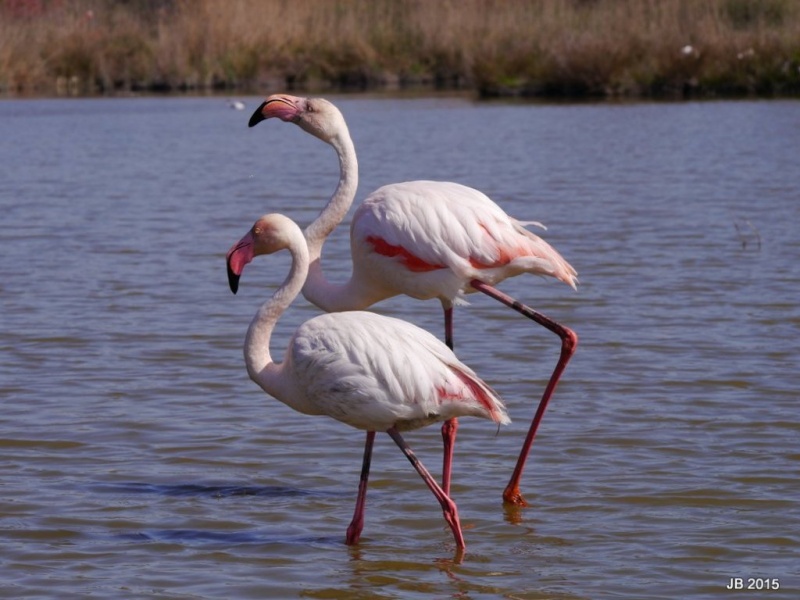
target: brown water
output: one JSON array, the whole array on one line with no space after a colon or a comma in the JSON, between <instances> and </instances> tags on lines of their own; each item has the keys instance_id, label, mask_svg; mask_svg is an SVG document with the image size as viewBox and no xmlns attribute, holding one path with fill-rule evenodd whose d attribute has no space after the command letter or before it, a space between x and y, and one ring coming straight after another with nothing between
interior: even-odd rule
<instances>
[{"instance_id":1,"label":"brown water","mask_svg":"<svg viewBox=\"0 0 800 600\"><path fill-rule=\"evenodd\" d=\"M553 106L473 103L459 98L395 99L340 97L362 163L359 200L382 183L421 178L455 180L481 188L516 217L546 222L546 237L577 267L582 281L578 294L556 282L522 276L501 288L576 329L582 341L544 420L522 485L531 507L505 510L499 500L536 402L557 356L557 338L483 297L456 312L456 346L460 356L503 394L515 423L498 431L487 422L463 419L458 441L453 494L460 508L468 549L460 563L436 502L387 436L378 436L363 541L356 549L343 545L357 484L364 435L331 420L301 416L261 393L246 377L240 347L252 313L285 274L289 258L261 259L234 298L227 288L223 255L261 213L280 210L306 225L336 185L337 165L331 149L292 126L272 121L248 131L246 113L228 110L223 99L24 100L0 102L2 225L0 229L0 596L11 598L729 598L797 598L800 591L800 420L798 416L800 331L800 102L770 102ZM441 333L439 303L397 298L376 308ZM438 473L441 452L438 427L406 436L428 468ZM325 250L331 280L347 274L347 227L341 227ZM292 329L317 311L299 300L277 327L274 351L280 353ZM725 589L734 577L764 589L745 592Z\"/></svg>"}]
</instances>

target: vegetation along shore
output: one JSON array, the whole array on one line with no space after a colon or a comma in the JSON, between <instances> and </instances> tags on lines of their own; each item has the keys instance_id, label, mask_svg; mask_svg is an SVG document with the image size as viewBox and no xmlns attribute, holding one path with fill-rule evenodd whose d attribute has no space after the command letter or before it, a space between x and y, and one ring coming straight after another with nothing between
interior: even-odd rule
<instances>
[{"instance_id":1,"label":"vegetation along shore","mask_svg":"<svg viewBox=\"0 0 800 600\"><path fill-rule=\"evenodd\" d=\"M0 0L0 93L49 95L232 90L243 93L272 89L335 90L427 87L474 90L482 96L513 95L544 97L704 97L797 95L800 91L800 0L53 0Z\"/></svg>"}]
</instances>

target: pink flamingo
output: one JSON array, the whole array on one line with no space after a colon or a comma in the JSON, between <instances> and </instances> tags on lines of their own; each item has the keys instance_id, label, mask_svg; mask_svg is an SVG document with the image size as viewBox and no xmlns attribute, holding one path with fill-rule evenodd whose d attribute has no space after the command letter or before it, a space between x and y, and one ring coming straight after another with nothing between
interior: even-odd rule
<instances>
[{"instance_id":1,"label":"pink flamingo","mask_svg":"<svg viewBox=\"0 0 800 600\"><path fill-rule=\"evenodd\" d=\"M559 379L576 348L578 339L573 331L496 289L495 285L506 278L524 273L552 276L576 289L576 270L549 244L523 227L527 225L510 217L482 192L453 182L415 181L384 186L369 195L355 213L351 227L352 277L344 284L332 285L324 278L320 258L325 239L342 220L353 202L358 183L358 169L355 149L343 116L333 104L322 98L309 99L279 94L268 97L253 114L249 122L251 127L272 116L293 123L335 148L340 163L340 180L333 195L318 217L305 231L311 262L308 279L302 291L309 301L326 311L363 309L383 299L403 294L419 299L439 298L444 311L446 345L453 347L453 307L464 294L480 291L558 334L562 341L560 357L543 394L503 497L506 503L522 506L528 505L519 489L519 482L539 424ZM449 493L453 448L458 420L452 419L442 426L444 449L442 488Z\"/></svg>"},{"instance_id":2,"label":"pink flamingo","mask_svg":"<svg viewBox=\"0 0 800 600\"><path fill-rule=\"evenodd\" d=\"M290 273L279 289L259 308L248 329L244 347L245 361L249 375L264 391L299 412L311 415L325 415L367 432L360 482L353 519L347 530L346 544L358 543L363 526L367 483L375 431L386 431L402 450L438 500L460 550L465 548L456 505L435 481L402 438L400 433L459 416L478 416L502 424L510 422L502 401L471 369L457 359L449 348L426 331L401 320L360 311L320 315L305 322L294 332L282 363L272 361L269 348L272 333L277 320L299 293L307 277L309 262L308 248L302 232L293 221L277 213L261 217L245 236L228 251L227 264L230 288L236 294L242 269L256 256L288 249L293 258Z\"/></svg>"}]
</instances>

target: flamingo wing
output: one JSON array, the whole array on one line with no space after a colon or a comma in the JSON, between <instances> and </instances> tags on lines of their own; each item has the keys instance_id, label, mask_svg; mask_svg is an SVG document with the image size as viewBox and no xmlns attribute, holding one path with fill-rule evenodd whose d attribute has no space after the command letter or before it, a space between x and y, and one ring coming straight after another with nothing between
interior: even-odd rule
<instances>
[{"instance_id":1,"label":"flamingo wing","mask_svg":"<svg viewBox=\"0 0 800 600\"><path fill-rule=\"evenodd\" d=\"M367 250L394 259L395 263L413 272L429 272L448 268L463 282L476 278L493 282L524 272L553 276L575 288L576 272L558 252L542 239L524 228L523 224L507 215L501 208L484 194L472 188L451 182L414 181L385 186L377 190L364 201L355 214L351 234L354 258Z\"/></svg>"},{"instance_id":2,"label":"flamingo wing","mask_svg":"<svg viewBox=\"0 0 800 600\"><path fill-rule=\"evenodd\" d=\"M415 429L433 422L467 415L487 418L499 423L509 423L504 405L496 393L442 343L429 333L404 321L359 311L321 315L304 323L297 331L292 341L290 361L298 381L303 381L306 400L330 416L357 428L369 430L386 430L394 426L401 430Z\"/></svg>"}]
</instances>

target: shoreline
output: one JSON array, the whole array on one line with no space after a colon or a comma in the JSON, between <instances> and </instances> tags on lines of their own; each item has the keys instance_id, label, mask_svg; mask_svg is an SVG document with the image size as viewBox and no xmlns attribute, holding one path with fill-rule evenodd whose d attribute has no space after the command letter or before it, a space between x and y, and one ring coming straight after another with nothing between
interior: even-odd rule
<instances>
[{"instance_id":1,"label":"shoreline","mask_svg":"<svg viewBox=\"0 0 800 600\"><path fill-rule=\"evenodd\" d=\"M289 86L274 82L262 86L252 87L206 88L184 88L165 90L159 87L154 89L117 90L101 93L97 92L89 93L79 90L72 92L59 92L55 89L17 92L0 89L0 101L21 100L72 99L177 98L204 98L237 99L245 97L265 97L274 93L286 93L310 97L343 96L347 97L408 99L444 97L460 98L483 102L506 102L526 104L579 104L610 103L615 104L733 101L800 101L800 90L783 93L716 93L710 90L704 93L645 95L539 95L511 91L506 93L486 94L479 93L477 89L418 85L414 86L382 86L378 85L361 88L326 86Z\"/></svg>"},{"instance_id":2,"label":"shoreline","mask_svg":"<svg viewBox=\"0 0 800 600\"><path fill-rule=\"evenodd\" d=\"M270 88L309 94L415 90L467 92L479 98L515 98L552 100L613 99L707 99L800 97L800 1L783 0L505 0L501 3L484 0L421 3L413 0L280 0L194 0L188 3L177 0L93 0L90 7L79 0L10 0L0 5L0 96L99 96L131 93L164 94L202 93L243 94Z\"/></svg>"}]
</instances>

